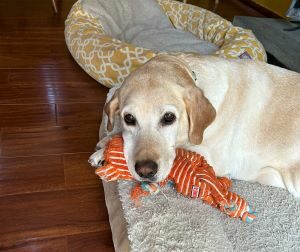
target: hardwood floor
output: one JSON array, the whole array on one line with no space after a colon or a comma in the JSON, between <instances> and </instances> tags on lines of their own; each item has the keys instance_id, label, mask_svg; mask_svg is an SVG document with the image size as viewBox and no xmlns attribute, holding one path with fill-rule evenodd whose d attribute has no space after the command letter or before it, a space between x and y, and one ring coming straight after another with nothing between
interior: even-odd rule
<instances>
[{"instance_id":1,"label":"hardwood floor","mask_svg":"<svg viewBox=\"0 0 300 252\"><path fill-rule=\"evenodd\" d=\"M102 185L87 162L88 157L93 150L98 138L98 131L103 106L108 89L100 85L86 74L75 62L68 52L63 35L65 18L75 0L57 0L59 12L56 16L53 12L50 0L0 0L0 7L0 251L89 251L113 251L113 247ZM217 12L230 19L235 15L255 14L246 11L232 0L223 0ZM208 3L204 0L202 6Z\"/></svg>"},{"instance_id":2,"label":"hardwood floor","mask_svg":"<svg viewBox=\"0 0 300 252\"><path fill-rule=\"evenodd\" d=\"M97 141L99 125L107 90L87 75L73 60L66 47L63 34L65 17L75 1L68 0L58 1L60 11L58 15L53 14L50 0L27 0L21 1L1 0L0 5L0 200L0 250L7 251L114 251L102 186L87 162L88 157L93 150Z\"/></svg>"}]
</instances>

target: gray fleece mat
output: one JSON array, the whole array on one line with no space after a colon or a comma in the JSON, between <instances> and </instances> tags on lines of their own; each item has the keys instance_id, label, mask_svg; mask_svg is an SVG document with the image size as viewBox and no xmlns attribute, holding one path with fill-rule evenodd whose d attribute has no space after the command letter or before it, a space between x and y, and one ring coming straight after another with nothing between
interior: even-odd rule
<instances>
[{"instance_id":1,"label":"gray fleece mat","mask_svg":"<svg viewBox=\"0 0 300 252\"><path fill-rule=\"evenodd\" d=\"M100 21L104 29L109 36L116 38L125 42L129 42L135 45L153 50L157 52L192 52L202 54L210 54L218 50L217 46L209 42L201 40L193 35L192 33L177 29L175 29L171 22L155 0L81 0L84 9Z\"/></svg>"},{"instance_id":2,"label":"gray fleece mat","mask_svg":"<svg viewBox=\"0 0 300 252\"><path fill-rule=\"evenodd\" d=\"M257 218L253 223L247 224L238 219L233 219L203 203L198 200L192 200L178 195L172 188L166 187L158 194L141 199L142 207L135 207L129 198L131 189L133 185L132 182L124 181L120 181L118 185L120 197L124 211L125 218L128 224L128 233L132 251L146 252L153 251L165 252L174 251L182 252L197 251L244 251L277 251L296 252L300 251L300 203L284 189L260 185L261 184L238 181L234 181L233 190L247 199L249 203L253 205L255 209L258 213Z\"/></svg>"}]
</instances>

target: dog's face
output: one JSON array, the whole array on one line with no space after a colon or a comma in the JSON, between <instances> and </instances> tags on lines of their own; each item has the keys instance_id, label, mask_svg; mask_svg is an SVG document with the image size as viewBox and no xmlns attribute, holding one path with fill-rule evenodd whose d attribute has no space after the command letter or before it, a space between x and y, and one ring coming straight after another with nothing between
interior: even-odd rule
<instances>
[{"instance_id":1,"label":"dog's face","mask_svg":"<svg viewBox=\"0 0 300 252\"><path fill-rule=\"evenodd\" d=\"M158 182L164 180L168 175L172 166L175 156L175 147L189 141L194 144L200 144L202 140L204 130L213 120L215 116L215 110L204 96L201 90L196 87L190 71L177 57L164 55L155 57L147 63L129 75L121 87L115 94L109 103L105 106L105 110L108 116L108 131L113 129L115 113L119 113L122 123L122 131L124 142L124 153L130 172L136 180Z\"/></svg>"}]
</instances>

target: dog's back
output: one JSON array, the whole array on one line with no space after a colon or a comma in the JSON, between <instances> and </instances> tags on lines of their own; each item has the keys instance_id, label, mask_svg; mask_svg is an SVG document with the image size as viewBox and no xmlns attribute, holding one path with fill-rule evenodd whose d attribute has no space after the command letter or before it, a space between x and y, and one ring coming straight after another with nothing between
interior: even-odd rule
<instances>
[{"instance_id":1,"label":"dog's back","mask_svg":"<svg viewBox=\"0 0 300 252\"><path fill-rule=\"evenodd\" d=\"M189 56L185 60L190 63L191 69L196 72L198 85L217 110L216 120L209 126L204 135L203 143L195 149L205 155L217 170L219 166L219 175L230 175L237 179L258 181L262 183L286 188L296 196L300 198L300 74L264 63L245 60L233 61L211 57L199 57Z\"/></svg>"}]
</instances>

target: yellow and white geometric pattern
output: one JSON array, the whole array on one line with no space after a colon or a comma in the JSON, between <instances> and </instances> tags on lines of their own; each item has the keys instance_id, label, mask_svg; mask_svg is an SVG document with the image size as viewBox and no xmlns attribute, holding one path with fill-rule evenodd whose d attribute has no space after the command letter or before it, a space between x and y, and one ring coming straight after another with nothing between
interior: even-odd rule
<instances>
[{"instance_id":1,"label":"yellow and white geometric pattern","mask_svg":"<svg viewBox=\"0 0 300 252\"><path fill-rule=\"evenodd\" d=\"M79 0L72 8L65 23L65 36L67 45L73 57L84 70L91 76L100 83L108 87L111 87L117 84L121 84L131 71L135 69L156 55L153 51L124 42L108 36L102 27L101 22L88 13L84 11ZM263 47L250 30L245 29L233 26L230 22L211 12L201 8L191 5L172 0L157 0L157 1L171 21L175 28L184 30L192 33L200 39L214 43L220 48L215 54L221 57L228 58L238 58L245 54L255 60L266 61L266 54Z\"/></svg>"}]
</instances>

